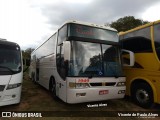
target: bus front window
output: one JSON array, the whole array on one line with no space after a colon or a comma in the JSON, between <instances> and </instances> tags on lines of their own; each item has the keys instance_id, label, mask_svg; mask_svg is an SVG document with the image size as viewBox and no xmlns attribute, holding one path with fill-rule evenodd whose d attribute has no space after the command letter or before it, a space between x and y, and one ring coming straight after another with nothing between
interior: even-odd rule
<instances>
[{"instance_id":1,"label":"bus front window","mask_svg":"<svg viewBox=\"0 0 160 120\"><path fill-rule=\"evenodd\" d=\"M0 60L0 74L12 74L20 72L22 68L21 67L21 61L20 48L16 46L0 45L0 57L1 55Z\"/></svg>"},{"instance_id":2,"label":"bus front window","mask_svg":"<svg viewBox=\"0 0 160 120\"><path fill-rule=\"evenodd\" d=\"M71 76L78 76L93 77L106 76L110 77L117 76L122 76L122 70L120 62L119 52L118 51L118 47L117 47L110 45L103 44L97 43L93 43L76 41L72 41L71 58L69 66L69 71L68 75Z\"/></svg>"}]
</instances>

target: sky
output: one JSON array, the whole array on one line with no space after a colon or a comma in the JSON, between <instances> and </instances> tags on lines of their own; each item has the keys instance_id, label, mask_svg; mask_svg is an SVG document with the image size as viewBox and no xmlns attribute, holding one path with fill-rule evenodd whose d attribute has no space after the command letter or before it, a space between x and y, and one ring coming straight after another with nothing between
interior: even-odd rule
<instances>
[{"instance_id":1,"label":"sky","mask_svg":"<svg viewBox=\"0 0 160 120\"><path fill-rule=\"evenodd\" d=\"M23 50L30 48L36 48L46 40L53 34L54 34L59 27L66 21L71 20L75 20L89 22L98 24L103 25L106 23L110 23L122 17L127 16L133 16L136 18L152 22L160 19L160 14L156 14L160 11L160 1L158 0L101 0L0 0L0 37L19 44Z\"/></svg>"}]
</instances>

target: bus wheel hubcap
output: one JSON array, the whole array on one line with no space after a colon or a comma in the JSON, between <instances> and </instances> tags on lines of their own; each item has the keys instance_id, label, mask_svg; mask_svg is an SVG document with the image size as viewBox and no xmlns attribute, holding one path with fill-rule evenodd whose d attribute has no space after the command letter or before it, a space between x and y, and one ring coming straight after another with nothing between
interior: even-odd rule
<instances>
[{"instance_id":1,"label":"bus wheel hubcap","mask_svg":"<svg viewBox=\"0 0 160 120\"><path fill-rule=\"evenodd\" d=\"M136 95L137 100L141 103L147 103L149 99L149 95L148 92L142 89L138 89L140 90L137 90Z\"/></svg>"}]
</instances>

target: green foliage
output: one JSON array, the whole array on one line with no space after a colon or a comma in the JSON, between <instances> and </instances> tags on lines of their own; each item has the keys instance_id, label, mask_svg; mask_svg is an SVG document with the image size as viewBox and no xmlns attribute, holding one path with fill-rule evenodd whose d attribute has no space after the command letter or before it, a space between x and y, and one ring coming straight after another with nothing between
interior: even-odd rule
<instances>
[{"instance_id":1,"label":"green foliage","mask_svg":"<svg viewBox=\"0 0 160 120\"><path fill-rule=\"evenodd\" d=\"M126 16L122 18L119 18L119 19L115 21L110 24L109 25L113 28L114 28L119 32L126 31L134 28L145 24L150 22L146 21L144 21L140 19L135 19L134 16Z\"/></svg>"},{"instance_id":2,"label":"green foliage","mask_svg":"<svg viewBox=\"0 0 160 120\"><path fill-rule=\"evenodd\" d=\"M27 49L23 51L22 50L23 62L23 72L28 72L28 69L31 57L31 53L35 50L33 48L29 48Z\"/></svg>"},{"instance_id":3,"label":"green foliage","mask_svg":"<svg viewBox=\"0 0 160 120\"><path fill-rule=\"evenodd\" d=\"M24 51L22 51L22 55L24 59L30 59L32 51L34 51L34 49L33 48L29 48Z\"/></svg>"}]
</instances>

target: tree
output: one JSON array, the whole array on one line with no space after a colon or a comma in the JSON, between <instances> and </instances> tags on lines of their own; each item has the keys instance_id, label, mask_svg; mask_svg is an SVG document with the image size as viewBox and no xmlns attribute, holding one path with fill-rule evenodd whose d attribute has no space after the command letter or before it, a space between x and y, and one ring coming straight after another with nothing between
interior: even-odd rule
<instances>
[{"instance_id":1,"label":"tree","mask_svg":"<svg viewBox=\"0 0 160 120\"><path fill-rule=\"evenodd\" d=\"M29 48L27 49L22 51L23 61L23 63L24 67L23 65L24 69L23 72L26 72L28 69L29 68L28 63L30 63L31 56L31 52L35 51L34 50L33 48Z\"/></svg>"},{"instance_id":2,"label":"tree","mask_svg":"<svg viewBox=\"0 0 160 120\"><path fill-rule=\"evenodd\" d=\"M117 20L111 23L110 26L114 28L119 32L126 31L134 28L145 24L150 22L146 21L144 21L140 19L135 19L134 16L126 16L122 18L120 18Z\"/></svg>"},{"instance_id":3,"label":"tree","mask_svg":"<svg viewBox=\"0 0 160 120\"><path fill-rule=\"evenodd\" d=\"M34 50L33 48L29 48L24 51L22 51L23 58L26 59L30 59L31 52L35 51Z\"/></svg>"}]
</instances>

